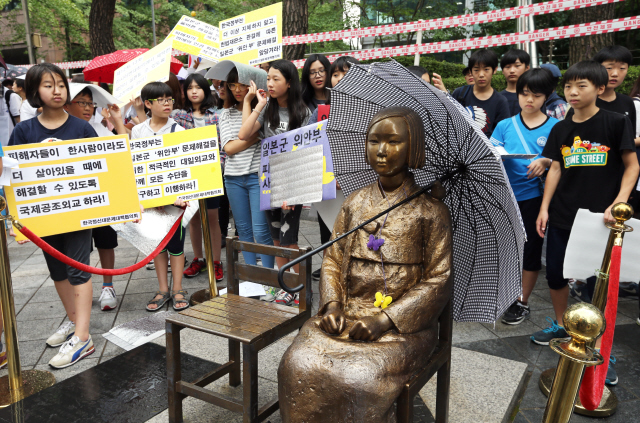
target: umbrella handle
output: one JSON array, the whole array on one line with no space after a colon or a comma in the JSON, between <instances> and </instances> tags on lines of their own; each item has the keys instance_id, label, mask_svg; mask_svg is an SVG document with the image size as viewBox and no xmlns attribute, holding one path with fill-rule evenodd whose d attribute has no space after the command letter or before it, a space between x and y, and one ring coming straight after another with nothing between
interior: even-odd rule
<instances>
[{"instance_id":1,"label":"umbrella handle","mask_svg":"<svg viewBox=\"0 0 640 423\"><path fill-rule=\"evenodd\" d=\"M438 183L450 178L455 172L447 175L427 186L422 188L417 192L397 203L373 217L332 240L309 252L289 262L280 268L278 274L278 282L282 289L291 294L297 293L304 288L304 283L292 288L287 286L284 282L284 273L293 266L320 252L359 229L383 216L398 207L418 197L428 191Z\"/></svg>"}]
</instances>

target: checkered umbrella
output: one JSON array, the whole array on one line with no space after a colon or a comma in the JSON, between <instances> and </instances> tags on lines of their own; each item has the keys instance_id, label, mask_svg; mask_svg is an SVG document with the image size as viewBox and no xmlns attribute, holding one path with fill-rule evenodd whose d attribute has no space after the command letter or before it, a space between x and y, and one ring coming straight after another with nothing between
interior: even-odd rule
<instances>
[{"instance_id":1,"label":"checkered umbrella","mask_svg":"<svg viewBox=\"0 0 640 423\"><path fill-rule=\"evenodd\" d=\"M379 109L394 106L406 106L418 112L425 126L426 167L413 171L416 183L424 187L440 179L448 193L444 200L450 210L453 224L454 292L454 319L458 321L493 322L510 306L521 293L522 258L525 235L518 207L498 155L486 137L459 104L449 96L418 78L396 61L352 67L342 81L331 92L331 108L327 130L332 153L335 173L345 195L376 181L377 175L365 160L365 140L368 123Z\"/></svg>"},{"instance_id":2,"label":"checkered umbrella","mask_svg":"<svg viewBox=\"0 0 640 423\"><path fill-rule=\"evenodd\" d=\"M150 50L146 48L140 48L138 49L122 50L96 57L82 70L86 81L91 81L109 83L113 83L114 74L116 70L128 62ZM177 75L183 66L182 62L173 57L171 57L170 71Z\"/></svg>"}]
</instances>

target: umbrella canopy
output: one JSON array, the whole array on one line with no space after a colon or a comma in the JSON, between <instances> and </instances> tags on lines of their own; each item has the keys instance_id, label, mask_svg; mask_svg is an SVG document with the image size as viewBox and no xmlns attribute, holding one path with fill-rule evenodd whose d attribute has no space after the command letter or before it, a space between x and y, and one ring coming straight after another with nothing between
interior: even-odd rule
<instances>
[{"instance_id":1,"label":"umbrella canopy","mask_svg":"<svg viewBox=\"0 0 640 423\"><path fill-rule=\"evenodd\" d=\"M331 109L327 128L334 164L334 173L346 195L377 180L377 175L365 160L365 142L368 123L379 109L394 106L406 106L418 112L425 127L426 167L412 171L417 184L427 186L437 180L442 180L447 193L444 201L450 209L453 224L454 292L454 319L458 321L493 322L521 295L522 258L525 235L518 207L497 152L460 105L453 99L414 75L396 61L352 67L342 81L331 92Z\"/></svg>"},{"instance_id":2,"label":"umbrella canopy","mask_svg":"<svg viewBox=\"0 0 640 423\"><path fill-rule=\"evenodd\" d=\"M209 69L204 78L226 81L228 73L234 68L238 71L238 82L249 86L251 81L254 81L258 89L267 90L267 73L260 68L238 62L227 60L223 60Z\"/></svg>"},{"instance_id":3,"label":"umbrella canopy","mask_svg":"<svg viewBox=\"0 0 640 423\"><path fill-rule=\"evenodd\" d=\"M21 76L26 74L28 70L26 67L12 65L10 64L5 64L6 67L4 71L0 71L0 82L8 78L14 80Z\"/></svg>"},{"instance_id":4,"label":"umbrella canopy","mask_svg":"<svg viewBox=\"0 0 640 423\"><path fill-rule=\"evenodd\" d=\"M125 64L149 50L145 48L128 50L121 50L94 58L83 70L85 80L108 83L113 83L114 74L116 70ZM170 67L170 71L177 75L184 64L172 56Z\"/></svg>"},{"instance_id":5,"label":"umbrella canopy","mask_svg":"<svg viewBox=\"0 0 640 423\"><path fill-rule=\"evenodd\" d=\"M107 91L97 85L81 83L69 83L70 94L70 98L73 99L83 90L87 88L91 89L93 101L99 107L105 108L112 104L121 104L125 102L116 98Z\"/></svg>"}]
</instances>

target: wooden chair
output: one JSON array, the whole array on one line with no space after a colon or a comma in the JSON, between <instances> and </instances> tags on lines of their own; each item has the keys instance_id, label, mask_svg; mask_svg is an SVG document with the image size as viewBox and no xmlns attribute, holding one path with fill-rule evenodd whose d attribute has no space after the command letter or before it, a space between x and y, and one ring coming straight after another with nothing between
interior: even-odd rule
<instances>
[{"instance_id":1,"label":"wooden chair","mask_svg":"<svg viewBox=\"0 0 640 423\"><path fill-rule=\"evenodd\" d=\"M287 285L293 287L303 283L305 287L300 293L299 308L275 304L238 296L239 280L254 282L279 288L276 270L238 263L238 251L295 259L309 251L309 247L297 250L245 242L229 237L226 244L228 293L183 311L166 319L167 368L169 403L169 423L183 422L182 401L187 395L242 414L244 423L262 422L280 407L277 398L258 409L258 352L280 338L300 328L311 317L311 257L300 264L299 274L287 272L284 279ZM229 361L194 382L181 381L180 352L180 332L184 327L227 338L229 343ZM243 385L243 401L202 388L229 373L229 386ZM243 349L242 378L241 369L240 343Z\"/></svg>"},{"instance_id":2,"label":"wooden chair","mask_svg":"<svg viewBox=\"0 0 640 423\"><path fill-rule=\"evenodd\" d=\"M397 401L397 419L398 423L409 423L413 421L413 408L414 398L437 371L436 408L436 413L435 417L436 423L446 423L448 419L451 361L452 327L452 306L450 300L439 317L438 321L439 323L438 344L432 354L431 358L424 368L415 373L412 377L405 385Z\"/></svg>"}]
</instances>

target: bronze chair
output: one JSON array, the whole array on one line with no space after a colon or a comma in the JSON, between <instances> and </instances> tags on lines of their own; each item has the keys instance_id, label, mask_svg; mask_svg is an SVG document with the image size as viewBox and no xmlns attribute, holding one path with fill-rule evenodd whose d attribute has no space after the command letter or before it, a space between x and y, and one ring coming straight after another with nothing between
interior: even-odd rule
<instances>
[{"instance_id":1,"label":"bronze chair","mask_svg":"<svg viewBox=\"0 0 640 423\"><path fill-rule=\"evenodd\" d=\"M167 368L169 403L169 423L183 422L182 401L188 395L235 412L243 413L243 423L263 421L280 407L277 398L258 409L258 352L282 337L300 328L311 317L311 257L300 264L299 274L287 272L284 279L288 286L296 286L302 283L306 286L300 293L299 308L291 307L238 296L239 280L254 282L279 288L276 270L252 265L238 263L238 251L245 251L266 255L295 259L309 251L309 246L297 250L239 241L235 238L228 237L226 246L227 252L227 281L228 293L183 311L176 315L166 319ZM229 339L229 361L194 382L181 381L180 350L180 331L185 327ZM242 375L243 393L242 401L202 388L229 373L229 386L237 386L241 383L240 354L240 343L243 349Z\"/></svg>"},{"instance_id":2,"label":"bronze chair","mask_svg":"<svg viewBox=\"0 0 640 423\"><path fill-rule=\"evenodd\" d=\"M413 408L414 398L437 371L436 408L436 413L435 417L436 423L446 423L448 419L451 361L452 325L452 308L450 300L437 320L439 321L438 343L432 354L431 358L425 367L414 374L410 380L406 383L397 401L397 419L398 423L409 423L413 421Z\"/></svg>"}]
</instances>

